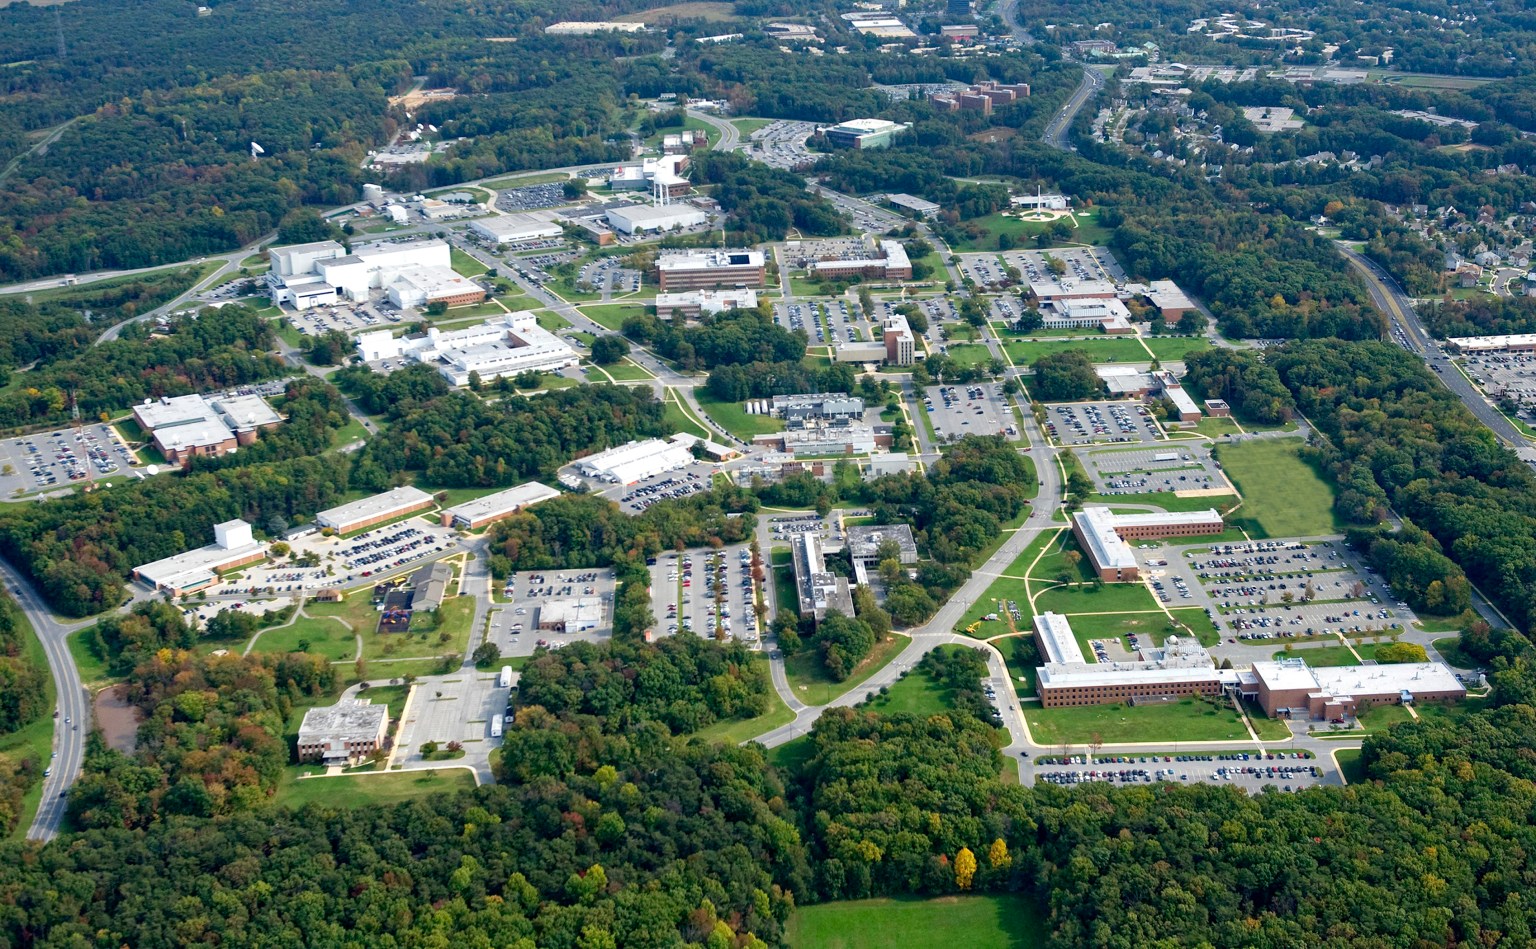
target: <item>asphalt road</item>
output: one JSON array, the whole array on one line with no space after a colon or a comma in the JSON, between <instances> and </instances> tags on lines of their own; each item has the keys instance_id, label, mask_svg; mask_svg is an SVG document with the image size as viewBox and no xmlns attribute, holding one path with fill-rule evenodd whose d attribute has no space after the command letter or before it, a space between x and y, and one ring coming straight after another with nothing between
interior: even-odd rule
<instances>
[{"instance_id":1,"label":"asphalt road","mask_svg":"<svg viewBox=\"0 0 1536 949\"><path fill-rule=\"evenodd\" d=\"M84 740L90 729L91 703L66 644L67 635L88 623L62 624L56 620L32 585L6 561L0 561L0 572L36 633L44 649L57 692L57 709L53 750L57 756L44 765L52 767L52 774L44 779L41 803L27 835L29 839L48 840L56 836L65 813L67 802L61 795L78 779L82 764Z\"/></svg>"},{"instance_id":2,"label":"asphalt road","mask_svg":"<svg viewBox=\"0 0 1536 949\"><path fill-rule=\"evenodd\" d=\"M733 151L741 146L739 129L731 122L719 118L710 114L689 109L686 114L690 117L706 123L721 133L721 138L711 146L711 151Z\"/></svg>"},{"instance_id":3,"label":"asphalt road","mask_svg":"<svg viewBox=\"0 0 1536 949\"><path fill-rule=\"evenodd\" d=\"M1049 146L1062 150L1070 150L1068 136L1071 126L1080 110L1102 87L1104 80L1102 75L1094 69L1085 66L1080 84L1064 106L1051 120L1042 134L1042 141Z\"/></svg>"},{"instance_id":4,"label":"asphalt road","mask_svg":"<svg viewBox=\"0 0 1536 949\"><path fill-rule=\"evenodd\" d=\"M1346 246L1339 244L1340 250L1364 279L1374 303L1403 334L1407 341L1406 348L1429 361L1443 365L1442 371L1434 373L1463 403L1482 422L1507 446L1513 448L1529 448L1529 443L1508 419L1486 400L1480 391L1447 360L1440 359L1440 349L1420 322L1413 308L1411 300L1392 277L1375 262Z\"/></svg>"}]
</instances>

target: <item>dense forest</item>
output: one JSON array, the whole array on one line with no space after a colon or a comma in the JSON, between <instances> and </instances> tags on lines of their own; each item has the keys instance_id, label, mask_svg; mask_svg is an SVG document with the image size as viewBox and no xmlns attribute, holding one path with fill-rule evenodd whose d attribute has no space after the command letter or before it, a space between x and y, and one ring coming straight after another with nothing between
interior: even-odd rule
<instances>
[{"instance_id":1,"label":"dense forest","mask_svg":"<svg viewBox=\"0 0 1536 949\"><path fill-rule=\"evenodd\" d=\"M536 477L548 477L575 458L638 439L675 434L663 421L663 408L648 389L590 385L551 392L537 397L507 396L491 402L464 392L433 395L438 386L428 385L425 401L397 401L388 409L396 414L389 438L373 440L360 452L352 475L355 486L386 490L406 471L420 472L428 483L445 487L506 486ZM376 379L368 384L389 391L414 384L409 380L398 383ZM429 368L410 378L441 377ZM377 404L370 393L364 404Z\"/></svg>"},{"instance_id":2,"label":"dense forest","mask_svg":"<svg viewBox=\"0 0 1536 949\"><path fill-rule=\"evenodd\" d=\"M275 340L271 324L247 307L229 306L206 318L184 315L159 329L140 322L124 329L120 337L30 370L19 380L25 383L0 394L0 429L67 421L71 414L71 398L85 417L120 413L145 399L205 392L281 377L288 371L283 361L268 353Z\"/></svg>"}]
</instances>

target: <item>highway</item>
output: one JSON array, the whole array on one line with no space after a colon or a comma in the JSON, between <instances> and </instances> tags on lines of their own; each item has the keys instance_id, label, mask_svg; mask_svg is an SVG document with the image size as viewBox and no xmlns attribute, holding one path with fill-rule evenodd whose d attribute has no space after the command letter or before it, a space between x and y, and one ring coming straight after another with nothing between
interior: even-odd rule
<instances>
[{"instance_id":1,"label":"highway","mask_svg":"<svg viewBox=\"0 0 1536 949\"><path fill-rule=\"evenodd\" d=\"M1084 66L1082 77L1079 85L1062 109L1053 117L1042 134L1042 141L1049 146L1062 150L1071 150L1068 138L1072 124L1081 108L1102 88L1104 81L1102 74L1090 67Z\"/></svg>"},{"instance_id":2,"label":"highway","mask_svg":"<svg viewBox=\"0 0 1536 949\"><path fill-rule=\"evenodd\" d=\"M740 130L731 122L710 114L689 109L686 113L689 117L706 123L716 130L721 133L721 138L711 146L711 150L724 152L736 150L741 147Z\"/></svg>"},{"instance_id":3,"label":"highway","mask_svg":"<svg viewBox=\"0 0 1536 949\"><path fill-rule=\"evenodd\" d=\"M1364 279L1373 301L1401 335L1395 333L1394 337L1410 351L1424 358L1433 368L1439 367L1440 371L1434 373L1499 440L1512 449L1524 449L1521 457L1529 457L1530 444L1512 423L1490 403L1482 394L1448 359L1444 358L1438 345L1424 328L1413 308L1411 300L1393 278L1375 262L1343 244L1338 244L1340 250Z\"/></svg>"},{"instance_id":4,"label":"highway","mask_svg":"<svg viewBox=\"0 0 1536 949\"><path fill-rule=\"evenodd\" d=\"M43 783L42 800L26 837L35 840L50 840L57 834L68 804L62 796L78 777L81 769L85 737L90 730L91 704L67 645L68 635L91 621L61 624L48 609L34 587L7 562L0 560L0 572L37 635L44 649L57 692L57 707L53 751L56 757L44 764L53 770Z\"/></svg>"}]
</instances>

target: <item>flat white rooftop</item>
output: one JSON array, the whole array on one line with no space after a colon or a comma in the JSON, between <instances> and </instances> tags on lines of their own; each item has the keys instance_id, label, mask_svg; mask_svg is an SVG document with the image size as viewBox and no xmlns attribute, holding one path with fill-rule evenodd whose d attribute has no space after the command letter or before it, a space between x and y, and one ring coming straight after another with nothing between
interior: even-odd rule
<instances>
[{"instance_id":1,"label":"flat white rooftop","mask_svg":"<svg viewBox=\"0 0 1536 949\"><path fill-rule=\"evenodd\" d=\"M322 511L317 516L317 520L325 526L345 525L389 515L432 501L432 496L426 492L412 486L401 486L385 492Z\"/></svg>"},{"instance_id":2,"label":"flat white rooftop","mask_svg":"<svg viewBox=\"0 0 1536 949\"><path fill-rule=\"evenodd\" d=\"M765 260L763 252L759 250L731 250L729 251L703 251L668 253L658 257L656 265L660 271L681 270L702 270L735 267L762 267Z\"/></svg>"},{"instance_id":3,"label":"flat white rooftop","mask_svg":"<svg viewBox=\"0 0 1536 949\"><path fill-rule=\"evenodd\" d=\"M254 542L227 549L215 543L135 568L134 572L146 583L156 588L181 589L211 580L217 571L266 551L265 543Z\"/></svg>"},{"instance_id":4,"label":"flat white rooftop","mask_svg":"<svg viewBox=\"0 0 1536 949\"><path fill-rule=\"evenodd\" d=\"M1191 524L1221 525L1222 521L1221 514L1212 508L1200 511L1182 512L1158 512L1127 514L1108 514L1108 522L1112 528L1158 527L1181 526ZM1108 508L1096 508L1107 512Z\"/></svg>"},{"instance_id":5,"label":"flat white rooftop","mask_svg":"<svg viewBox=\"0 0 1536 949\"><path fill-rule=\"evenodd\" d=\"M1067 617L1053 612L1046 612L1037 615L1033 620L1039 645L1051 664L1085 664L1086 660L1071 628Z\"/></svg>"},{"instance_id":6,"label":"flat white rooftop","mask_svg":"<svg viewBox=\"0 0 1536 949\"><path fill-rule=\"evenodd\" d=\"M491 517L513 512L559 495L560 491L538 482L530 482L470 501L445 510L450 516L472 523Z\"/></svg>"},{"instance_id":7,"label":"flat white rooftop","mask_svg":"<svg viewBox=\"0 0 1536 949\"><path fill-rule=\"evenodd\" d=\"M1100 568L1131 569L1137 566L1133 551L1115 530L1112 515L1108 507L1085 507L1074 515L1083 536L1088 541L1093 562Z\"/></svg>"},{"instance_id":8,"label":"flat white rooftop","mask_svg":"<svg viewBox=\"0 0 1536 949\"><path fill-rule=\"evenodd\" d=\"M1458 349L1465 351L1494 351L1503 349L1536 347L1536 334L1511 334L1505 335L1451 338L1446 341Z\"/></svg>"}]
</instances>

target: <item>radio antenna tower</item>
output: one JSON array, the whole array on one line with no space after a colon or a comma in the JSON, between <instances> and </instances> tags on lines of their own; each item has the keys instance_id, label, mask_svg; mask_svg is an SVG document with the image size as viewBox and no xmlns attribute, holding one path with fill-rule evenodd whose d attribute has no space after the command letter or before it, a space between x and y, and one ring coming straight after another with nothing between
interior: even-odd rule
<instances>
[{"instance_id":1,"label":"radio antenna tower","mask_svg":"<svg viewBox=\"0 0 1536 949\"><path fill-rule=\"evenodd\" d=\"M55 6L56 35L57 45L57 52L58 58L62 61L67 58L67 49L62 24L62 20L59 6Z\"/></svg>"}]
</instances>

